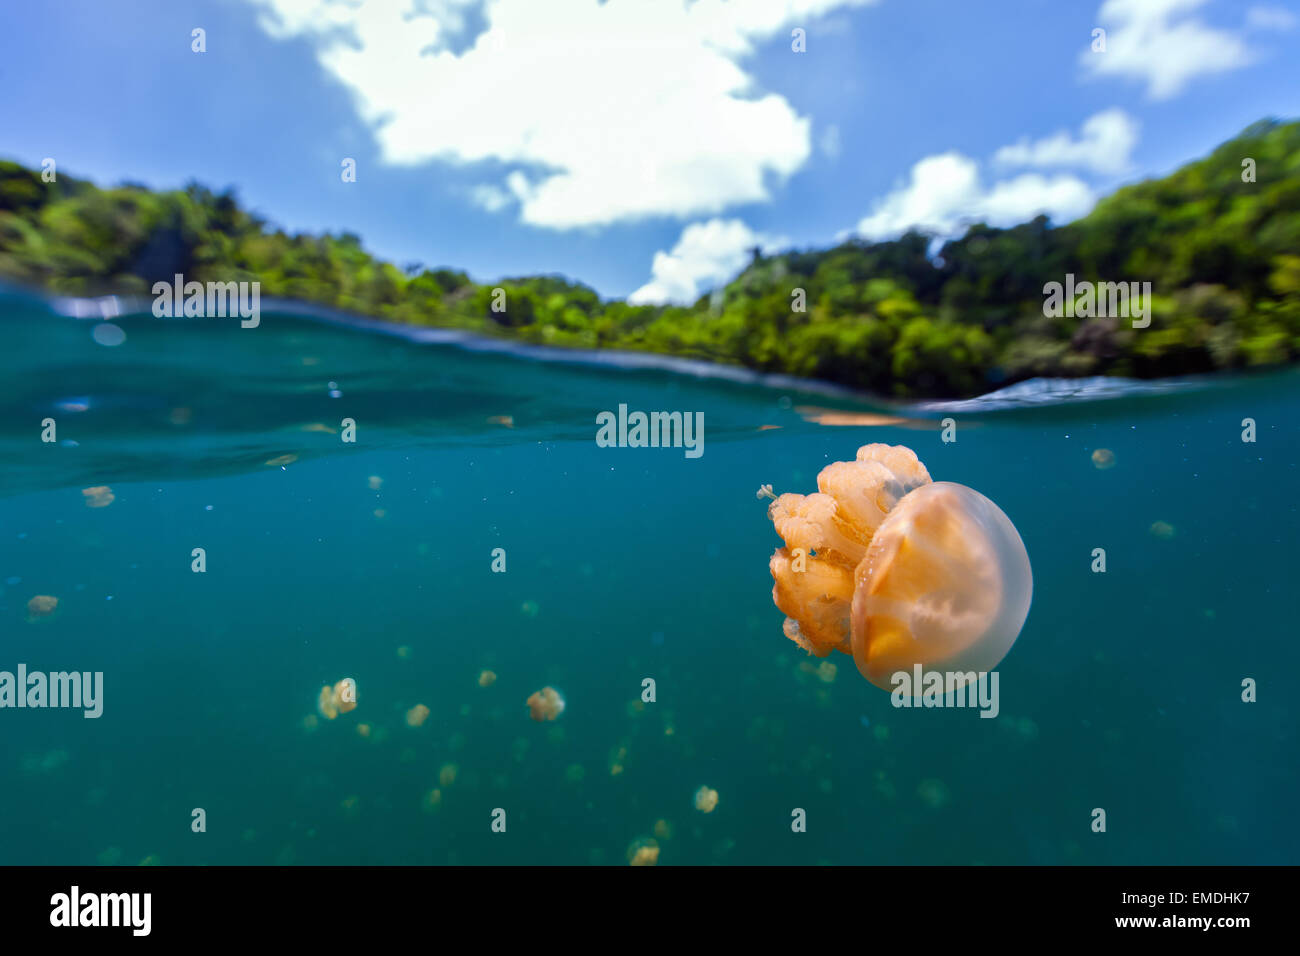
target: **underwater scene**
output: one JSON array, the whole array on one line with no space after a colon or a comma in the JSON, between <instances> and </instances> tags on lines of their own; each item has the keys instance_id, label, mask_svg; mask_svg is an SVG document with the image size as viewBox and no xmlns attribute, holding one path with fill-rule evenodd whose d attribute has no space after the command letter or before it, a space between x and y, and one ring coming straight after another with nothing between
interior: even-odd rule
<instances>
[{"instance_id":1,"label":"underwater scene","mask_svg":"<svg viewBox=\"0 0 1300 956\"><path fill-rule=\"evenodd\" d=\"M0 743L0 844L6 864L1132 864L1288 863L1297 857L1297 715L1287 676L1300 668L1294 617L1300 394L1297 370L1159 382L1027 382L979 400L880 403L814 385L668 363L553 354L266 306L256 331L228 321L103 314L103 302L66 303L10 291L1 300L0 614L6 671L86 674L82 708L7 708ZM975 488L1012 522L1032 566L1032 606L997 671L996 706L904 706L860 675L853 655L789 640L773 598L774 494L814 492L821 470L869 445L908 447L933 479ZM621 409L703 415L695 447L608 447L598 417ZM1097 807L1106 810L1106 836L1089 829Z\"/></svg>"}]
</instances>

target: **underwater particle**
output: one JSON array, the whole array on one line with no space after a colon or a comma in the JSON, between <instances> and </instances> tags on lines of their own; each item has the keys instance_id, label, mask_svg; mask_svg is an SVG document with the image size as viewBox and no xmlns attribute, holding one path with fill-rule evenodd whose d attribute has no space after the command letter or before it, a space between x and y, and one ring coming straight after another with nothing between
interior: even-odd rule
<instances>
[{"instance_id":1,"label":"underwater particle","mask_svg":"<svg viewBox=\"0 0 1300 956\"><path fill-rule=\"evenodd\" d=\"M873 737L877 740L880 741L888 740L890 734L888 726L883 725L877 725L872 728Z\"/></svg>"},{"instance_id":2,"label":"underwater particle","mask_svg":"<svg viewBox=\"0 0 1300 956\"><path fill-rule=\"evenodd\" d=\"M189 424L192 420L193 414L192 409L185 407L176 407L169 411L168 419L169 423L175 426L184 426Z\"/></svg>"},{"instance_id":3,"label":"underwater particle","mask_svg":"<svg viewBox=\"0 0 1300 956\"><path fill-rule=\"evenodd\" d=\"M1150 527L1150 533L1157 538L1164 540L1172 539L1176 533L1175 528L1169 523L1162 521L1156 521Z\"/></svg>"},{"instance_id":4,"label":"underwater particle","mask_svg":"<svg viewBox=\"0 0 1300 956\"><path fill-rule=\"evenodd\" d=\"M396 656L400 659L409 659L412 650L410 646L403 645L396 648Z\"/></svg>"},{"instance_id":5,"label":"underwater particle","mask_svg":"<svg viewBox=\"0 0 1300 956\"><path fill-rule=\"evenodd\" d=\"M565 772L565 778L568 783L575 784L581 783L585 779L586 773L585 768L580 764L575 763L568 766Z\"/></svg>"},{"instance_id":6,"label":"underwater particle","mask_svg":"<svg viewBox=\"0 0 1300 956\"><path fill-rule=\"evenodd\" d=\"M377 491L381 490L384 480L382 477L375 475L370 475L367 480L370 490Z\"/></svg>"},{"instance_id":7,"label":"underwater particle","mask_svg":"<svg viewBox=\"0 0 1300 956\"><path fill-rule=\"evenodd\" d=\"M673 828L671 823L664 819L660 819L655 822L653 830L654 835L657 839L664 840L671 839L673 832Z\"/></svg>"},{"instance_id":8,"label":"underwater particle","mask_svg":"<svg viewBox=\"0 0 1300 956\"><path fill-rule=\"evenodd\" d=\"M428 707L422 704L417 704L406 712L405 719L408 726L415 727L419 727L425 722L429 715L430 711Z\"/></svg>"},{"instance_id":9,"label":"underwater particle","mask_svg":"<svg viewBox=\"0 0 1300 956\"><path fill-rule=\"evenodd\" d=\"M536 601L529 600L525 600L521 606L521 613L530 618L537 618L540 609Z\"/></svg>"},{"instance_id":10,"label":"underwater particle","mask_svg":"<svg viewBox=\"0 0 1300 956\"><path fill-rule=\"evenodd\" d=\"M141 866L157 866L161 865L161 860L159 856L155 854L149 854L136 865Z\"/></svg>"},{"instance_id":11,"label":"underwater particle","mask_svg":"<svg viewBox=\"0 0 1300 956\"><path fill-rule=\"evenodd\" d=\"M123 329L113 323L101 322L92 329L92 338L97 344L107 347L115 347L125 343L126 335Z\"/></svg>"},{"instance_id":12,"label":"underwater particle","mask_svg":"<svg viewBox=\"0 0 1300 956\"><path fill-rule=\"evenodd\" d=\"M422 802L422 807L427 813L436 810L441 806L442 800L442 792L439 788L434 788L424 795Z\"/></svg>"},{"instance_id":13,"label":"underwater particle","mask_svg":"<svg viewBox=\"0 0 1300 956\"><path fill-rule=\"evenodd\" d=\"M920 782L917 789L918 796L925 805L931 809L940 809L950 801L949 791L944 783L936 779L925 779Z\"/></svg>"},{"instance_id":14,"label":"underwater particle","mask_svg":"<svg viewBox=\"0 0 1300 956\"><path fill-rule=\"evenodd\" d=\"M95 486L86 488L81 491L85 499L86 506L92 508L101 508L106 507L116 500L110 486Z\"/></svg>"},{"instance_id":15,"label":"underwater particle","mask_svg":"<svg viewBox=\"0 0 1300 956\"><path fill-rule=\"evenodd\" d=\"M352 678L344 678L332 686L326 685L321 690L318 701L318 708L321 714L330 720L334 720L341 713L347 713L354 709L357 703L356 684Z\"/></svg>"},{"instance_id":16,"label":"underwater particle","mask_svg":"<svg viewBox=\"0 0 1300 956\"><path fill-rule=\"evenodd\" d=\"M27 608L30 620L48 616L54 612L59 602L59 598L49 595L36 595L28 601Z\"/></svg>"},{"instance_id":17,"label":"underwater particle","mask_svg":"<svg viewBox=\"0 0 1300 956\"><path fill-rule=\"evenodd\" d=\"M299 457L295 454L286 454L270 459L263 463L268 466L282 467L297 461Z\"/></svg>"},{"instance_id":18,"label":"underwater particle","mask_svg":"<svg viewBox=\"0 0 1300 956\"><path fill-rule=\"evenodd\" d=\"M1114 453L1108 449L1098 448L1092 452L1091 459L1095 467L1099 470L1107 470L1115 466L1116 462L1116 457Z\"/></svg>"},{"instance_id":19,"label":"underwater particle","mask_svg":"<svg viewBox=\"0 0 1300 956\"><path fill-rule=\"evenodd\" d=\"M774 583L773 602L787 615L783 627L786 637L821 659L836 651L852 655L862 676L879 688L893 692L892 675L922 665L931 670L990 671L1002 660L1020 633L1032 599L1032 573L1024 544L1009 518L989 499L970 488L951 482L934 482L911 448L875 443L859 448L854 462L832 462L817 475L818 492L807 495L783 493L768 505L768 515L785 544L768 561Z\"/></svg>"},{"instance_id":20,"label":"underwater particle","mask_svg":"<svg viewBox=\"0 0 1300 956\"><path fill-rule=\"evenodd\" d=\"M657 842L653 838L644 837L634 840L627 850L627 860L631 866L655 866L658 860L660 849Z\"/></svg>"},{"instance_id":21,"label":"underwater particle","mask_svg":"<svg viewBox=\"0 0 1300 956\"><path fill-rule=\"evenodd\" d=\"M701 786L696 792L694 796L694 804L696 809L704 813L711 813L716 808L719 798L717 791L713 790L706 786Z\"/></svg>"},{"instance_id":22,"label":"underwater particle","mask_svg":"<svg viewBox=\"0 0 1300 956\"><path fill-rule=\"evenodd\" d=\"M478 686L485 688L492 685L497 680L497 675L491 670L484 669L480 674L478 678Z\"/></svg>"},{"instance_id":23,"label":"underwater particle","mask_svg":"<svg viewBox=\"0 0 1300 956\"><path fill-rule=\"evenodd\" d=\"M111 846L97 854L97 861L99 865L108 866L112 866L117 865L120 861L123 853L119 847Z\"/></svg>"},{"instance_id":24,"label":"underwater particle","mask_svg":"<svg viewBox=\"0 0 1300 956\"><path fill-rule=\"evenodd\" d=\"M357 725L356 731L360 737L367 738L371 737L372 731L372 726L364 722Z\"/></svg>"},{"instance_id":25,"label":"underwater particle","mask_svg":"<svg viewBox=\"0 0 1300 956\"><path fill-rule=\"evenodd\" d=\"M869 729L871 727L871 723L869 717L865 715L860 715L859 720L862 726Z\"/></svg>"},{"instance_id":26,"label":"underwater particle","mask_svg":"<svg viewBox=\"0 0 1300 956\"><path fill-rule=\"evenodd\" d=\"M356 795L349 795L340 801L340 807L347 816L354 816L358 814L360 809L360 798Z\"/></svg>"},{"instance_id":27,"label":"underwater particle","mask_svg":"<svg viewBox=\"0 0 1300 956\"><path fill-rule=\"evenodd\" d=\"M492 416L487 419L487 423L492 424L501 425L507 428L513 429L514 425L513 417L509 415L500 415L498 416Z\"/></svg>"},{"instance_id":28,"label":"underwater particle","mask_svg":"<svg viewBox=\"0 0 1300 956\"><path fill-rule=\"evenodd\" d=\"M301 724L303 730L309 732L316 730L319 724L319 720L316 714L308 714L302 719Z\"/></svg>"},{"instance_id":29,"label":"underwater particle","mask_svg":"<svg viewBox=\"0 0 1300 956\"><path fill-rule=\"evenodd\" d=\"M449 763L444 765L440 768L439 775L439 782L442 787L450 787L455 781L458 774L458 765Z\"/></svg>"},{"instance_id":30,"label":"underwater particle","mask_svg":"<svg viewBox=\"0 0 1300 956\"><path fill-rule=\"evenodd\" d=\"M556 720L564 710L566 705L565 701L559 692L553 687L547 686L529 696L526 702L530 712L531 719L536 722Z\"/></svg>"}]
</instances>

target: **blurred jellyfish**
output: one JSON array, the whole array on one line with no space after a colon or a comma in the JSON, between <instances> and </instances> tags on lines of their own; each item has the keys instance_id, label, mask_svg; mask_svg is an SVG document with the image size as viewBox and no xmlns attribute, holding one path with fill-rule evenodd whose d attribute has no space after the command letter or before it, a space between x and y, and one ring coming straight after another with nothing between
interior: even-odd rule
<instances>
[{"instance_id":1,"label":"blurred jellyfish","mask_svg":"<svg viewBox=\"0 0 1300 956\"><path fill-rule=\"evenodd\" d=\"M694 796L694 804L696 809L704 813L710 813L716 808L719 798L717 791L705 786L701 786L696 792Z\"/></svg>"},{"instance_id":2,"label":"blurred jellyfish","mask_svg":"<svg viewBox=\"0 0 1300 956\"><path fill-rule=\"evenodd\" d=\"M440 789L435 788L426 793L422 801L422 807L426 812L436 810L441 806L442 800L442 793Z\"/></svg>"},{"instance_id":3,"label":"blurred jellyfish","mask_svg":"<svg viewBox=\"0 0 1300 956\"><path fill-rule=\"evenodd\" d=\"M664 819L658 819L655 824L653 831L656 838L663 840L671 839L673 833L673 828L671 823Z\"/></svg>"},{"instance_id":4,"label":"blurred jellyfish","mask_svg":"<svg viewBox=\"0 0 1300 956\"><path fill-rule=\"evenodd\" d=\"M1150 533L1157 538L1164 540L1168 540L1174 537L1176 532L1174 527L1169 523L1162 521L1156 521L1150 527Z\"/></svg>"},{"instance_id":5,"label":"blurred jellyfish","mask_svg":"<svg viewBox=\"0 0 1300 956\"><path fill-rule=\"evenodd\" d=\"M54 612L58 605L59 598L48 595L36 595L27 602L28 620L30 621L49 616Z\"/></svg>"},{"instance_id":6,"label":"blurred jellyfish","mask_svg":"<svg viewBox=\"0 0 1300 956\"><path fill-rule=\"evenodd\" d=\"M92 337L96 343L106 347L115 347L121 345L126 339L126 334L119 326L108 322L103 322L96 325L92 331Z\"/></svg>"},{"instance_id":7,"label":"blurred jellyfish","mask_svg":"<svg viewBox=\"0 0 1300 956\"><path fill-rule=\"evenodd\" d=\"M556 720L565 709L565 701L559 692L552 687L546 686L539 691L535 692L527 699L526 703L529 708L531 719L538 722Z\"/></svg>"},{"instance_id":8,"label":"blurred jellyfish","mask_svg":"<svg viewBox=\"0 0 1300 956\"><path fill-rule=\"evenodd\" d=\"M536 601L526 600L521 606L521 613L528 617L533 618L537 617L539 612L539 607Z\"/></svg>"},{"instance_id":9,"label":"blurred jellyfish","mask_svg":"<svg viewBox=\"0 0 1300 956\"><path fill-rule=\"evenodd\" d=\"M356 728L358 735L364 738L370 738L372 733L372 726L366 723L359 723Z\"/></svg>"},{"instance_id":10,"label":"blurred jellyfish","mask_svg":"<svg viewBox=\"0 0 1300 956\"><path fill-rule=\"evenodd\" d=\"M584 766L575 763L568 766L565 772L565 778L568 783L575 784L582 783L586 774Z\"/></svg>"},{"instance_id":11,"label":"blurred jellyfish","mask_svg":"<svg viewBox=\"0 0 1300 956\"><path fill-rule=\"evenodd\" d=\"M105 508L115 500L115 496L109 486L96 486L82 489L82 493L85 498L86 506L92 508Z\"/></svg>"},{"instance_id":12,"label":"blurred jellyfish","mask_svg":"<svg viewBox=\"0 0 1300 956\"><path fill-rule=\"evenodd\" d=\"M1114 454L1110 449L1098 448L1091 454L1091 459L1095 467L1099 470L1106 470L1112 468L1116 463L1116 458Z\"/></svg>"},{"instance_id":13,"label":"blurred jellyfish","mask_svg":"<svg viewBox=\"0 0 1300 956\"><path fill-rule=\"evenodd\" d=\"M627 852L627 858L630 866L655 866L658 860L660 849L657 842L653 838L644 837L634 840Z\"/></svg>"},{"instance_id":14,"label":"blurred jellyfish","mask_svg":"<svg viewBox=\"0 0 1300 956\"><path fill-rule=\"evenodd\" d=\"M479 674L478 681L479 686L485 688L492 685L497 680L497 675L493 671L485 669Z\"/></svg>"},{"instance_id":15,"label":"blurred jellyfish","mask_svg":"<svg viewBox=\"0 0 1300 956\"><path fill-rule=\"evenodd\" d=\"M321 715L330 720L334 720L340 713L347 713L354 709L357 703L356 686L355 681L351 678L345 678L332 686L327 685L322 688L319 696L318 705Z\"/></svg>"},{"instance_id":16,"label":"blurred jellyfish","mask_svg":"<svg viewBox=\"0 0 1300 956\"><path fill-rule=\"evenodd\" d=\"M384 479L381 477L376 475L372 475L367 478L369 490L377 491L381 490Z\"/></svg>"},{"instance_id":17,"label":"blurred jellyfish","mask_svg":"<svg viewBox=\"0 0 1300 956\"><path fill-rule=\"evenodd\" d=\"M422 704L417 704L406 712L405 720L408 725L412 727L419 727L425 722L430 713L429 708Z\"/></svg>"},{"instance_id":18,"label":"blurred jellyfish","mask_svg":"<svg viewBox=\"0 0 1300 956\"><path fill-rule=\"evenodd\" d=\"M450 787L455 781L458 774L458 765L449 763L444 765L440 768L439 775L439 782L442 787Z\"/></svg>"},{"instance_id":19,"label":"blurred jellyfish","mask_svg":"<svg viewBox=\"0 0 1300 956\"><path fill-rule=\"evenodd\" d=\"M399 659L408 659L411 654L411 647L405 645L397 647L396 654Z\"/></svg>"},{"instance_id":20,"label":"blurred jellyfish","mask_svg":"<svg viewBox=\"0 0 1300 956\"><path fill-rule=\"evenodd\" d=\"M507 428L514 428L514 422L513 417L509 415L502 415L500 416L492 416L487 419L488 424L494 424L501 425Z\"/></svg>"},{"instance_id":21,"label":"blurred jellyfish","mask_svg":"<svg viewBox=\"0 0 1300 956\"><path fill-rule=\"evenodd\" d=\"M277 466L282 467L297 461L299 456L293 454L285 454L267 460L264 464L268 466Z\"/></svg>"}]
</instances>

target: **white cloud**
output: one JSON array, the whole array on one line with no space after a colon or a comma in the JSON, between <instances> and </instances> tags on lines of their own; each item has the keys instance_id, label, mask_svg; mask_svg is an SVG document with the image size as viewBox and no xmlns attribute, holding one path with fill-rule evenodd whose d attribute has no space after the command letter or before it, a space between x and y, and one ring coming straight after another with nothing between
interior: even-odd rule
<instances>
[{"instance_id":1,"label":"white cloud","mask_svg":"<svg viewBox=\"0 0 1300 956\"><path fill-rule=\"evenodd\" d=\"M740 220L715 218L705 222L693 223L685 228L670 252L660 251L654 255L651 280L628 296L628 302L634 304L693 303L706 286L729 280L749 262L751 249L757 246L766 251L772 251L787 243L786 239L755 232Z\"/></svg>"},{"instance_id":2,"label":"white cloud","mask_svg":"<svg viewBox=\"0 0 1300 956\"><path fill-rule=\"evenodd\" d=\"M1248 9L1246 21L1247 26L1253 29L1268 31L1288 31L1297 24L1297 17L1291 12L1281 7L1255 6Z\"/></svg>"},{"instance_id":3,"label":"white cloud","mask_svg":"<svg viewBox=\"0 0 1300 956\"><path fill-rule=\"evenodd\" d=\"M1093 75L1127 77L1145 81L1149 98L1157 100L1168 99L1180 93L1190 80L1200 75L1230 71L1251 63L1252 53L1236 33L1211 27L1191 14L1208 0L1105 0L1097 14L1098 25L1107 30L1106 52L1094 52L1090 47L1082 52L1080 60Z\"/></svg>"},{"instance_id":4,"label":"white cloud","mask_svg":"<svg viewBox=\"0 0 1300 956\"><path fill-rule=\"evenodd\" d=\"M1032 172L984 187L977 162L955 151L924 158L913 166L909 181L879 201L872 213L857 224L856 233L871 241L895 237L912 228L944 237L958 236L970 223L983 222L995 226L1012 226L1044 213L1061 223L1085 214L1095 202L1095 195L1085 182L1071 175L1048 177Z\"/></svg>"},{"instance_id":5,"label":"white cloud","mask_svg":"<svg viewBox=\"0 0 1300 956\"><path fill-rule=\"evenodd\" d=\"M352 90L361 116L372 125L385 161L414 165L434 159L465 163L493 160L517 166L506 186L519 200L524 223L566 229L662 215L685 216L717 213L734 204L768 200L770 184L796 172L811 155L810 124L781 95L759 93L740 63L756 46L826 13L869 4L875 0L628 0L423 0L373 0L363 5L345 0L248 0L259 8L258 24L277 38L308 37L323 68ZM487 29L456 53L449 47L454 31L464 31L469 8L478 7Z\"/></svg>"},{"instance_id":6,"label":"white cloud","mask_svg":"<svg viewBox=\"0 0 1300 956\"><path fill-rule=\"evenodd\" d=\"M1017 145L1004 147L995 154L995 161L1008 166L1063 167L1085 168L1100 173L1113 174L1125 171L1128 167L1131 153L1138 140L1138 123L1122 110L1114 108L1096 114L1084 122L1079 140L1073 139L1066 130L1032 143L1023 138Z\"/></svg>"},{"instance_id":7,"label":"white cloud","mask_svg":"<svg viewBox=\"0 0 1300 956\"><path fill-rule=\"evenodd\" d=\"M471 188L469 192L472 203L491 213L497 212L512 204L515 200L515 196L507 190L492 184L481 184Z\"/></svg>"}]
</instances>

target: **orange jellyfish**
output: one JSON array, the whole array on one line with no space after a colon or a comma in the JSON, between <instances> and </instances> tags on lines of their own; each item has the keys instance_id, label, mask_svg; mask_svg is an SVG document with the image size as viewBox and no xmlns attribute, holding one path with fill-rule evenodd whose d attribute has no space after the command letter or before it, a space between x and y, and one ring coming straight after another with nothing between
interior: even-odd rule
<instances>
[{"instance_id":1,"label":"orange jellyfish","mask_svg":"<svg viewBox=\"0 0 1300 956\"><path fill-rule=\"evenodd\" d=\"M628 848L627 855L629 866L655 866L658 861L660 850L658 843L652 838L641 837L635 840Z\"/></svg>"},{"instance_id":2,"label":"orange jellyfish","mask_svg":"<svg viewBox=\"0 0 1300 956\"><path fill-rule=\"evenodd\" d=\"M319 695L318 705L321 715L330 720L335 720L340 713L346 713L356 708L357 701L356 684L352 678L345 678L332 686L327 685L322 688Z\"/></svg>"},{"instance_id":3,"label":"orange jellyfish","mask_svg":"<svg viewBox=\"0 0 1300 956\"><path fill-rule=\"evenodd\" d=\"M1026 620L1032 595L1032 573L1024 544L1009 518L991 500L964 485L934 481L910 448L872 443L859 449L854 462L833 462L818 474L819 493L774 495L767 514L785 543L770 559L774 604L787 615L783 630L792 641L820 658L835 650L852 655L861 674L874 685L892 691L892 676L920 665L925 669L964 673L992 671L1010 649Z\"/></svg>"},{"instance_id":4,"label":"orange jellyfish","mask_svg":"<svg viewBox=\"0 0 1300 956\"><path fill-rule=\"evenodd\" d=\"M717 791L705 786L701 786L696 792L694 796L694 804L696 809L704 813L711 813L717 806L719 799Z\"/></svg>"},{"instance_id":5,"label":"orange jellyfish","mask_svg":"<svg viewBox=\"0 0 1300 956\"><path fill-rule=\"evenodd\" d=\"M92 508L100 508L107 507L115 500L115 496L109 486L95 486L82 489L82 493L86 500L86 506Z\"/></svg>"},{"instance_id":6,"label":"orange jellyfish","mask_svg":"<svg viewBox=\"0 0 1300 956\"><path fill-rule=\"evenodd\" d=\"M412 727L418 727L422 725L430 714L430 709L426 706L422 704L417 704L406 712L406 723Z\"/></svg>"},{"instance_id":7,"label":"orange jellyfish","mask_svg":"<svg viewBox=\"0 0 1300 956\"><path fill-rule=\"evenodd\" d=\"M492 685L497 679L497 675L493 671L485 669L480 674L478 678L478 683L480 687L487 687Z\"/></svg>"},{"instance_id":8,"label":"orange jellyfish","mask_svg":"<svg viewBox=\"0 0 1300 956\"><path fill-rule=\"evenodd\" d=\"M59 598L49 595L36 595L27 602L28 617L29 621L48 616L54 612L59 602Z\"/></svg>"},{"instance_id":9,"label":"orange jellyfish","mask_svg":"<svg viewBox=\"0 0 1300 956\"><path fill-rule=\"evenodd\" d=\"M564 700L558 691L547 685L539 691L533 693L526 701L530 711L530 718L535 721L554 721L563 711L566 705Z\"/></svg>"}]
</instances>

